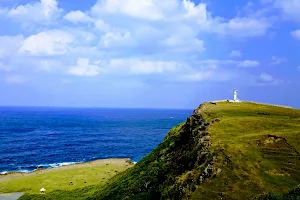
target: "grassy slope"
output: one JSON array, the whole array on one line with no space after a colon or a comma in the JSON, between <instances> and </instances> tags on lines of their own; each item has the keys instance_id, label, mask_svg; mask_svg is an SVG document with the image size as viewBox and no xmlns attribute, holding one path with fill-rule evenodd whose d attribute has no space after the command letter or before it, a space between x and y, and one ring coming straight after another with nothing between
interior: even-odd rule
<instances>
[{"instance_id":1,"label":"grassy slope","mask_svg":"<svg viewBox=\"0 0 300 200\"><path fill-rule=\"evenodd\" d=\"M225 149L226 154L230 156L230 160L229 164L222 167L223 172L217 177L206 183L202 184L199 188L193 195L194 198L213 199L222 196L229 199L250 199L259 194L265 192L270 192L279 193L286 192L300 184L300 158L299 154L300 150L300 111L286 108L248 103L230 103L224 102L216 105L206 104L206 108L202 110L208 121L218 119L221 121L210 126L209 131L212 136L212 148L221 147ZM273 139L272 137L268 137L269 134L282 138Z\"/></svg>"},{"instance_id":2,"label":"grassy slope","mask_svg":"<svg viewBox=\"0 0 300 200\"><path fill-rule=\"evenodd\" d=\"M90 189L95 187L91 185L97 184L97 188L106 183L110 178L118 173L123 171L132 166L124 161L120 160L120 161L111 163L106 165L104 162L98 165L89 165L89 163L80 164L73 166L69 166L60 168L43 170L35 172L31 174L26 175L23 177L12 177L7 179L9 180L0 181L0 193L21 192L25 192L29 194L38 194L40 189L43 187L47 189L47 193L57 189L64 190L71 190L76 189L83 188L87 186L91 186ZM10 176L9 174L4 176ZM108 163L111 161L107 161Z\"/></svg>"},{"instance_id":3,"label":"grassy slope","mask_svg":"<svg viewBox=\"0 0 300 200\"><path fill-rule=\"evenodd\" d=\"M300 111L286 108L248 103L229 103L225 102L214 105L207 103L201 105L187 121L172 129L163 142L155 150L145 157L134 167L116 176L106 185L100 188L94 187L75 192L73 196L68 192L60 191L44 196L49 199L72 199L79 195L83 198L96 199L180 199L188 198L197 199L250 199L264 192L286 193L300 183L300 159L299 155L300 149ZM39 199L39 196L26 196L22 199Z\"/></svg>"}]
</instances>

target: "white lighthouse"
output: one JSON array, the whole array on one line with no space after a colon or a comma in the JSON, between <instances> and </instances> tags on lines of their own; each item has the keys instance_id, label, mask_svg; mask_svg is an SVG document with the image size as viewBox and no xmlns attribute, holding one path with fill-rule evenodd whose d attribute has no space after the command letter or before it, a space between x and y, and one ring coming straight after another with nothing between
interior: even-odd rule
<instances>
[{"instance_id":1,"label":"white lighthouse","mask_svg":"<svg viewBox=\"0 0 300 200\"><path fill-rule=\"evenodd\" d=\"M234 102L240 102L240 100L238 98L237 94L238 90L234 89L233 92L234 98Z\"/></svg>"},{"instance_id":2,"label":"white lighthouse","mask_svg":"<svg viewBox=\"0 0 300 200\"><path fill-rule=\"evenodd\" d=\"M233 91L234 97L234 101L237 101L238 100L237 95L237 90L235 88Z\"/></svg>"}]
</instances>

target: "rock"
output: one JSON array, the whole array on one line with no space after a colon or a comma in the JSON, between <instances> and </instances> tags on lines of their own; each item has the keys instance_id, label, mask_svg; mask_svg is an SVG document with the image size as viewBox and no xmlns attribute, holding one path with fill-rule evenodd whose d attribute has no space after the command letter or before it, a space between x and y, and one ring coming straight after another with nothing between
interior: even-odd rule
<instances>
[{"instance_id":1,"label":"rock","mask_svg":"<svg viewBox=\"0 0 300 200\"><path fill-rule=\"evenodd\" d=\"M218 122L222 121L218 118L214 120L214 122Z\"/></svg>"},{"instance_id":2,"label":"rock","mask_svg":"<svg viewBox=\"0 0 300 200\"><path fill-rule=\"evenodd\" d=\"M203 176L200 176L199 178L199 182L202 183L204 180Z\"/></svg>"},{"instance_id":3,"label":"rock","mask_svg":"<svg viewBox=\"0 0 300 200\"><path fill-rule=\"evenodd\" d=\"M211 164L207 164L209 165L203 170L202 175L206 177L209 177L213 175L214 168Z\"/></svg>"}]
</instances>

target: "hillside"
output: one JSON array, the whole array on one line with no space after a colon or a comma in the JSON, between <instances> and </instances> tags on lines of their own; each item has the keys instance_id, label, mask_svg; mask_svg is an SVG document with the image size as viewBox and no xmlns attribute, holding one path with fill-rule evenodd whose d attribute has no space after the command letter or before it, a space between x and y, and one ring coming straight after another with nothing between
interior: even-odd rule
<instances>
[{"instance_id":1,"label":"hillside","mask_svg":"<svg viewBox=\"0 0 300 200\"><path fill-rule=\"evenodd\" d=\"M92 193L89 188L73 191L55 191L44 196L45 199L158 199L251 199L262 194L271 192L274 200L278 193L299 192L298 188L293 190L300 182L300 110L252 103L234 103L223 102L215 104L205 103L200 105L186 121L172 129L167 135L162 143L133 167L114 177L104 186L93 186ZM20 199L40 199L40 195L25 195Z\"/></svg>"}]
</instances>

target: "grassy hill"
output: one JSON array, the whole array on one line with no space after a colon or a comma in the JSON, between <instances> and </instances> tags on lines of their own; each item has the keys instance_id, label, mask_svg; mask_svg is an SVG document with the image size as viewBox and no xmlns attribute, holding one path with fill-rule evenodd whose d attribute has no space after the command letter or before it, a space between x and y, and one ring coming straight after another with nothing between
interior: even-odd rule
<instances>
[{"instance_id":1,"label":"grassy hill","mask_svg":"<svg viewBox=\"0 0 300 200\"><path fill-rule=\"evenodd\" d=\"M299 197L299 188L295 188L300 182L300 110L245 102L237 103L222 102L217 104L205 103L200 105L186 121L172 129L166 136L164 141L154 150L133 167L120 174L113 177L106 185L89 187L85 188L80 191L55 191L44 196L45 199L75 199L79 197L83 199L194 199L252 199L257 196L261 199L279 199L291 194ZM41 195L25 195L20 199L40 199ZM270 193L264 196L260 195L266 193Z\"/></svg>"}]
</instances>

